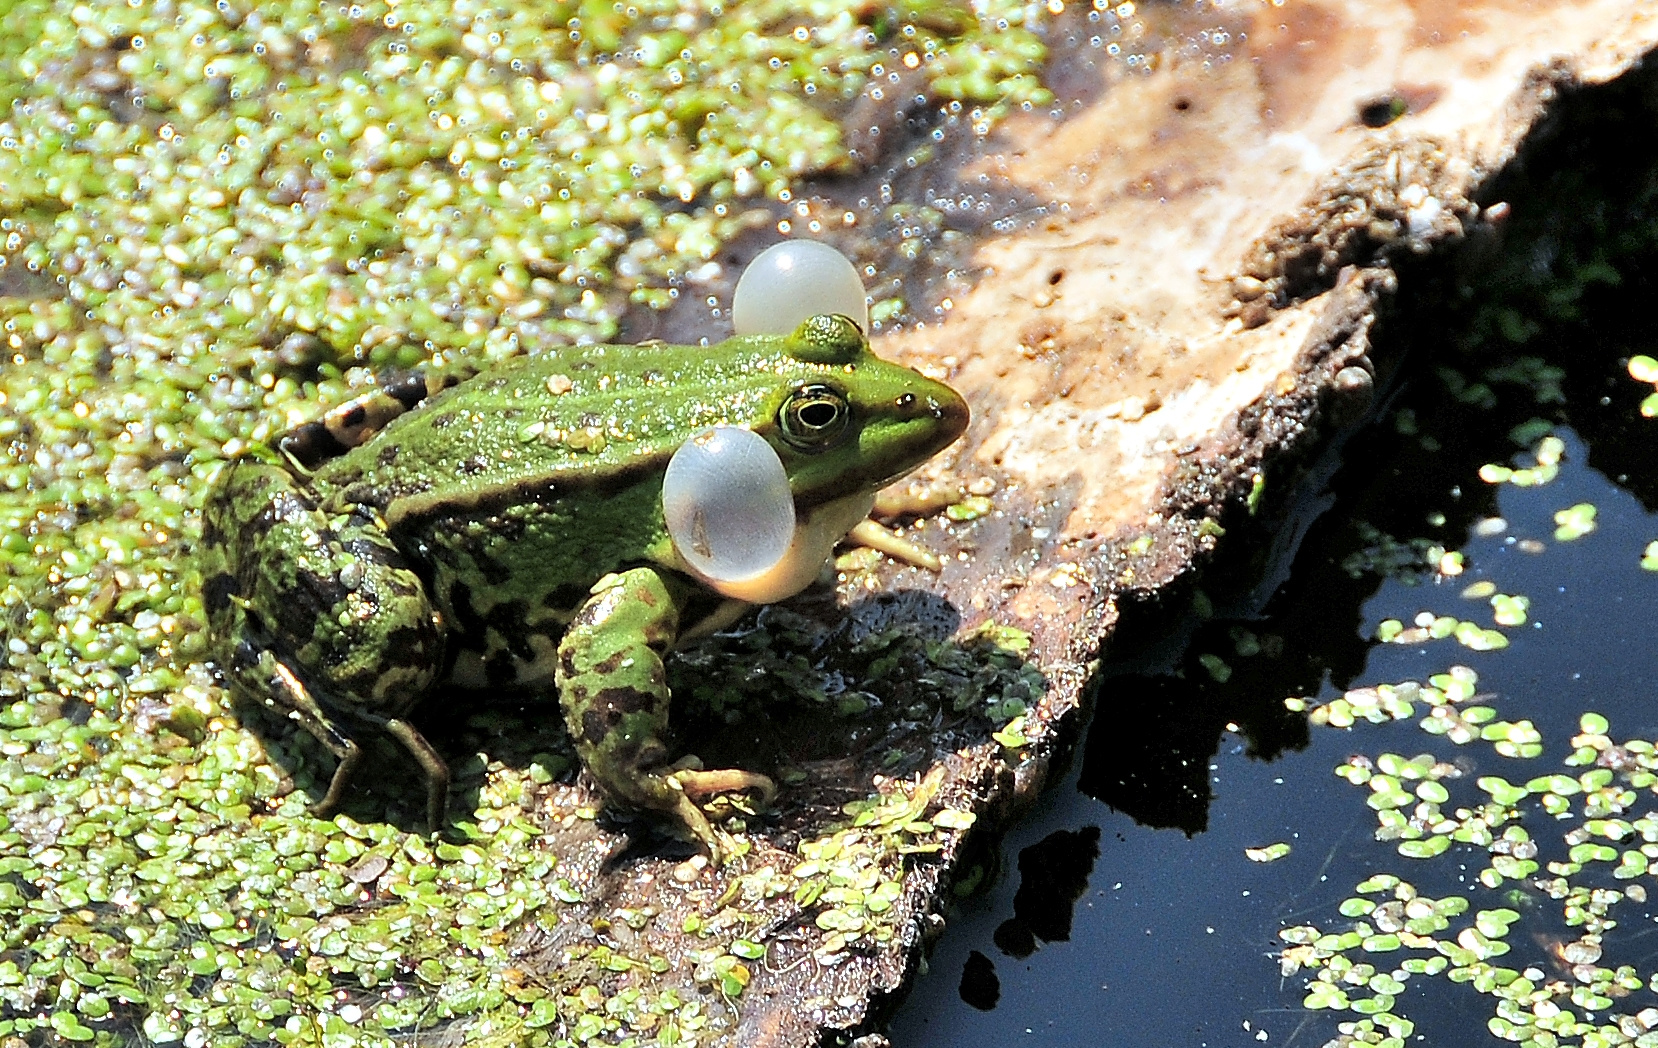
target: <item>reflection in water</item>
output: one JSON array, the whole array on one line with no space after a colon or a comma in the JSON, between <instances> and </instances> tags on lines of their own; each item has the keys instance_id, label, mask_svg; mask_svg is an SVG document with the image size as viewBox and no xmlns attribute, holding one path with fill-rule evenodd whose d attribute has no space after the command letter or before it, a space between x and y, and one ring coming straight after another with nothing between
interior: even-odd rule
<instances>
[{"instance_id":1,"label":"reflection in water","mask_svg":"<svg viewBox=\"0 0 1658 1048\"><path fill-rule=\"evenodd\" d=\"M959 991L961 999L974 1008L984 1011L994 1009L1000 998L1000 982L996 974L993 962L978 950L972 950L963 967Z\"/></svg>"},{"instance_id":2,"label":"reflection in water","mask_svg":"<svg viewBox=\"0 0 1658 1048\"><path fill-rule=\"evenodd\" d=\"M1070 940L1074 904L1085 892L1099 853L1100 828L1089 826L1077 831L1058 831L1022 851L1019 860L1021 885L1014 899L1014 916L997 928L994 941L1003 953L1016 958L1027 957L1036 950L1037 940L1050 943Z\"/></svg>"}]
</instances>

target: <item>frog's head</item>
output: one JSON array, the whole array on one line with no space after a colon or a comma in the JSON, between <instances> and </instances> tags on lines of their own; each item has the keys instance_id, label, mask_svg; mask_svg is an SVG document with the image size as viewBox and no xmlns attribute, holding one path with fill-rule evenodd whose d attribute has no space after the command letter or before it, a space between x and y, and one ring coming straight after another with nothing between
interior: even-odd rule
<instances>
[{"instance_id":1,"label":"frog's head","mask_svg":"<svg viewBox=\"0 0 1658 1048\"><path fill-rule=\"evenodd\" d=\"M963 433L969 421L969 407L956 391L911 369L876 358L855 322L842 315L819 315L806 320L782 341L785 353L798 366L786 368L790 380L778 396L770 421L754 428L771 442L783 461L797 505L802 510L880 488L939 452Z\"/></svg>"},{"instance_id":2,"label":"frog's head","mask_svg":"<svg viewBox=\"0 0 1658 1048\"><path fill-rule=\"evenodd\" d=\"M733 340L744 350L729 357L756 395L738 418L777 455L770 465L739 452L742 442L714 445L690 441L677 452L665 478L664 503L676 506L666 524L678 551L674 564L725 596L752 603L768 603L794 595L816 578L836 543L870 511L877 490L941 450L962 434L968 424L968 407L955 391L910 369L877 359L857 325L844 315L815 315L785 336L757 335ZM731 475L704 483L697 470L736 471L743 483L733 485ZM763 551L769 564L754 575L746 573L754 554ZM768 560L778 539L787 543L776 560ZM782 464L775 486L763 476ZM682 463L684 475L675 481L676 463Z\"/></svg>"}]
</instances>

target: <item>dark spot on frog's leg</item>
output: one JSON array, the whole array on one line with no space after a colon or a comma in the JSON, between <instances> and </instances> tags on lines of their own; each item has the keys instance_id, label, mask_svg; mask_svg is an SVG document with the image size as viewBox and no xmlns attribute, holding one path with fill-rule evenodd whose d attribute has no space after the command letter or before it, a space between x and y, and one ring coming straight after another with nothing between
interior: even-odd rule
<instances>
[{"instance_id":1,"label":"dark spot on frog's leg","mask_svg":"<svg viewBox=\"0 0 1658 1048\"><path fill-rule=\"evenodd\" d=\"M493 607L485 619L486 628L503 640L511 654L526 662L534 662L537 653L529 641L532 633L527 624L528 608L523 602L514 600L502 603Z\"/></svg>"},{"instance_id":2,"label":"dark spot on frog's leg","mask_svg":"<svg viewBox=\"0 0 1658 1048\"><path fill-rule=\"evenodd\" d=\"M383 466L392 464L398 456L400 452L400 445L393 443L387 443L379 450L378 459L379 464Z\"/></svg>"},{"instance_id":3,"label":"dark spot on frog's leg","mask_svg":"<svg viewBox=\"0 0 1658 1048\"><path fill-rule=\"evenodd\" d=\"M497 559L486 555L476 559L474 565L487 583L493 586L503 585L511 579L512 575L511 569Z\"/></svg>"},{"instance_id":4,"label":"dark spot on frog's leg","mask_svg":"<svg viewBox=\"0 0 1658 1048\"><path fill-rule=\"evenodd\" d=\"M305 468L312 468L347 451L349 447L338 440L324 421L313 421L297 427L282 437L279 442L279 449Z\"/></svg>"},{"instance_id":5,"label":"dark spot on frog's leg","mask_svg":"<svg viewBox=\"0 0 1658 1048\"><path fill-rule=\"evenodd\" d=\"M397 666L414 665L423 665L430 661L434 653L427 651L426 643L433 636L429 631L410 626L402 626L391 632L385 639L385 650L388 660Z\"/></svg>"},{"instance_id":6,"label":"dark spot on frog's leg","mask_svg":"<svg viewBox=\"0 0 1658 1048\"><path fill-rule=\"evenodd\" d=\"M231 602L231 597L237 594L239 588L234 578L227 573L220 573L207 580L203 587L203 599L205 608L210 615L219 613L228 608Z\"/></svg>"},{"instance_id":7,"label":"dark spot on frog's leg","mask_svg":"<svg viewBox=\"0 0 1658 1048\"><path fill-rule=\"evenodd\" d=\"M656 698L635 688L603 688L588 696L586 702L588 708L582 712L583 741L593 745L608 737L627 715L651 711L656 705ZM648 740L642 738L625 741L617 752L624 755L636 752L638 746Z\"/></svg>"},{"instance_id":8,"label":"dark spot on frog's leg","mask_svg":"<svg viewBox=\"0 0 1658 1048\"><path fill-rule=\"evenodd\" d=\"M472 602L470 589L464 582L455 582L448 591L448 602L458 631L470 640L475 640L473 647L481 646L486 624L484 619L477 612Z\"/></svg>"},{"instance_id":9,"label":"dark spot on frog's leg","mask_svg":"<svg viewBox=\"0 0 1658 1048\"><path fill-rule=\"evenodd\" d=\"M603 688L592 695L590 701L594 707L614 711L619 715L623 715L651 711L657 704L657 697L634 688L622 687Z\"/></svg>"},{"instance_id":10,"label":"dark spot on frog's leg","mask_svg":"<svg viewBox=\"0 0 1658 1048\"><path fill-rule=\"evenodd\" d=\"M584 711L582 715L583 733L583 741L595 746L604 739L613 725L614 718L607 716L607 712L591 708Z\"/></svg>"},{"instance_id":11,"label":"dark spot on frog's leg","mask_svg":"<svg viewBox=\"0 0 1658 1048\"><path fill-rule=\"evenodd\" d=\"M557 587L544 598L542 602L545 607L556 610L565 611L570 611L580 606L588 596L588 588L567 583Z\"/></svg>"},{"instance_id":12,"label":"dark spot on frog's leg","mask_svg":"<svg viewBox=\"0 0 1658 1048\"><path fill-rule=\"evenodd\" d=\"M485 664L485 674L487 682L491 688L498 689L505 688L513 684L517 679L517 671L513 658L509 655L503 653L490 658Z\"/></svg>"},{"instance_id":13,"label":"dark spot on frog's leg","mask_svg":"<svg viewBox=\"0 0 1658 1048\"><path fill-rule=\"evenodd\" d=\"M406 409L412 409L417 406L433 392L432 387L426 376L419 372L413 372L388 381L381 387L384 393L397 401Z\"/></svg>"},{"instance_id":14,"label":"dark spot on frog's leg","mask_svg":"<svg viewBox=\"0 0 1658 1048\"><path fill-rule=\"evenodd\" d=\"M312 608L332 609L346 602L350 592L341 582L338 574L334 573L325 574L309 570L302 569L296 574L295 582L308 596L307 601Z\"/></svg>"},{"instance_id":15,"label":"dark spot on frog's leg","mask_svg":"<svg viewBox=\"0 0 1658 1048\"><path fill-rule=\"evenodd\" d=\"M592 667L592 672L608 675L620 668L626 657L626 653L622 651L616 651Z\"/></svg>"},{"instance_id":16,"label":"dark spot on frog's leg","mask_svg":"<svg viewBox=\"0 0 1658 1048\"><path fill-rule=\"evenodd\" d=\"M437 429L444 429L454 424L459 420L456 412L450 411L436 416L432 418L431 423L432 428Z\"/></svg>"}]
</instances>

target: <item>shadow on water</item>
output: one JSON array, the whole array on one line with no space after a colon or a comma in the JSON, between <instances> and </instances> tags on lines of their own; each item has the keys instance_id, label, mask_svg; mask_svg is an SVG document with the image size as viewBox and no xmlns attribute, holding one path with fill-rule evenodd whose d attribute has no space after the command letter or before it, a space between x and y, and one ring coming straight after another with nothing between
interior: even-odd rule
<instances>
[{"instance_id":1,"label":"shadow on water","mask_svg":"<svg viewBox=\"0 0 1658 1048\"><path fill-rule=\"evenodd\" d=\"M1309 972L1280 977L1278 930L1289 925L1349 926L1334 908L1368 874L1392 870L1410 876L1424 892L1478 895L1482 849L1447 870L1401 860L1392 843L1375 841L1376 813L1329 769L1384 745L1453 762L1467 777L1551 772L1586 708L1608 714L1617 737L1652 738L1650 622L1658 620L1658 585L1634 563L1658 533L1658 423L1637 410L1651 388L1631 380L1625 359L1654 351L1649 312L1658 248L1658 149L1630 146L1627 129L1654 121L1653 73L1570 98L1483 203L1514 202L1503 251L1482 261L1420 264L1374 334L1379 357L1410 358L1395 398L1345 446L1325 489L1306 496L1317 517L1294 550L1291 571L1263 600L1248 595L1275 568L1235 533L1185 620L1170 609L1140 632L1177 638L1097 683L1094 718L1078 765L1003 842L1004 876L962 904L890 1032L894 1044L1348 1044L1337 1025L1360 1015L1303 1008ZM1476 669L1503 716L1530 718L1550 748L1519 765L1400 726L1385 738L1312 726L1283 700L1326 701L1355 686L1428 677L1458 662ZM1425 610L1489 622L1491 609L1458 596L1475 582L1531 597L1531 620L1509 631L1509 650L1479 653L1447 640L1384 646L1371 639L1385 617L1411 622ZM1469 990L1418 978L1393 1007L1432 1042L1481 1043L1492 1009ZM1510 882L1507 897L1473 904L1516 906L1529 927L1507 964L1558 974L1560 945L1580 935L1533 884ZM1482 464L1527 465L1539 438L1553 432L1567 449L1558 480L1531 489L1480 481ZM1559 540L1553 512L1577 502L1600 507L1595 541ZM1616 963L1652 964L1639 922L1607 938L1630 949ZM1244 856L1274 841L1290 846L1269 865ZM1531 828L1547 849L1559 830ZM1652 1001L1618 1003L1631 1013Z\"/></svg>"}]
</instances>

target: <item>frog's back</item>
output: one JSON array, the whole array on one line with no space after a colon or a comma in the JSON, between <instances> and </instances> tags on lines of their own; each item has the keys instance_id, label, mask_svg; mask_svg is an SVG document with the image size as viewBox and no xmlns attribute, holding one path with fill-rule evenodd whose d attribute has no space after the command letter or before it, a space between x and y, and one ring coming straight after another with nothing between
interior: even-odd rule
<instances>
[{"instance_id":1,"label":"frog's back","mask_svg":"<svg viewBox=\"0 0 1658 1048\"><path fill-rule=\"evenodd\" d=\"M772 416L788 389L772 339L717 348L669 346L581 346L507 361L435 396L354 449L320 466L312 479L333 506L370 505L383 514L395 543L418 565L461 653L454 674L462 684L539 685L551 678L553 654L566 625L601 576L644 563L676 564L661 512L661 476L671 455L689 435L717 422L757 423Z\"/></svg>"},{"instance_id":2,"label":"frog's back","mask_svg":"<svg viewBox=\"0 0 1658 1048\"><path fill-rule=\"evenodd\" d=\"M752 424L767 419L788 390L779 372L800 370L804 365L781 352L774 339L736 339L717 347L655 345L565 347L542 354L511 359L439 394L418 409L398 418L366 443L321 466L316 481L344 502L375 506L396 532L425 519L590 491L612 491L663 470L668 458L687 436L714 423Z\"/></svg>"}]
</instances>

